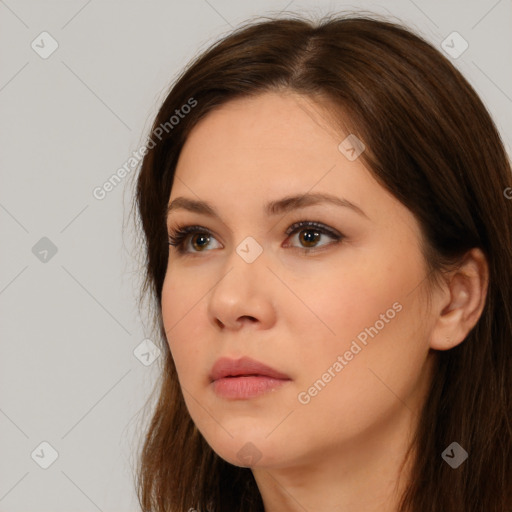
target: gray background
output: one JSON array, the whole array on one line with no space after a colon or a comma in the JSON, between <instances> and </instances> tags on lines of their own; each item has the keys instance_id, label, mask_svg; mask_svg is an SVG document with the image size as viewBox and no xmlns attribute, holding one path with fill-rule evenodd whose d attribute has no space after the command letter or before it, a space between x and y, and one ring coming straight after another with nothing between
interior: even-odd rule
<instances>
[{"instance_id":1,"label":"gray background","mask_svg":"<svg viewBox=\"0 0 512 512\"><path fill-rule=\"evenodd\" d=\"M0 120L1 154L0 220L2 256L0 268L1 347L0 360L0 511L139 511L132 483L132 465L138 438L145 424L142 408L151 390L161 361L142 341L152 335L146 315L139 316L136 303L141 262L129 217L134 171L100 201L93 196L93 190L104 183L144 143L153 117L173 79L184 65L201 50L249 17L285 11L318 15L334 11L362 8L389 15L408 24L441 49L441 43L455 30L470 44L461 56L453 60L476 89L493 116L510 154L512 135L512 3L508 0L337 2L194 0L188 2L87 0L45 1L0 0ZM40 52L52 49L45 31L59 44L57 50L45 59L31 47L33 40Z\"/></svg>"}]
</instances>

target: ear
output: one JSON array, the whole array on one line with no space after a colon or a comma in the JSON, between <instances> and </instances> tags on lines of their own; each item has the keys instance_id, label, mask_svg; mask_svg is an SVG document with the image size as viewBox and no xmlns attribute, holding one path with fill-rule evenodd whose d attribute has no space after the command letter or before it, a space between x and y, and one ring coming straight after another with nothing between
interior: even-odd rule
<instances>
[{"instance_id":1,"label":"ear","mask_svg":"<svg viewBox=\"0 0 512 512\"><path fill-rule=\"evenodd\" d=\"M479 248L473 248L465 255L462 265L450 274L445 287L440 295L437 308L438 317L434 320L435 324L431 334L430 348L438 350L448 350L460 344L467 336L470 331L477 323L484 307L487 293L489 274L487 258Z\"/></svg>"}]
</instances>

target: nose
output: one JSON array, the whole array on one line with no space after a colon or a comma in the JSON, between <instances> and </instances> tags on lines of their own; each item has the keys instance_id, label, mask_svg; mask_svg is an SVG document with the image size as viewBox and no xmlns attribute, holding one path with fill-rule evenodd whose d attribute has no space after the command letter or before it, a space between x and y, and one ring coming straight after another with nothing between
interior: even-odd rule
<instances>
[{"instance_id":1,"label":"nose","mask_svg":"<svg viewBox=\"0 0 512 512\"><path fill-rule=\"evenodd\" d=\"M275 321L275 312L272 293L272 273L267 267L267 261L263 252L253 261L249 258L245 258L243 251L239 254L234 248L222 269L222 274L208 297L208 313L212 322L220 329L239 330L245 326L254 326L260 329L270 328ZM243 243L240 248L245 248Z\"/></svg>"}]
</instances>

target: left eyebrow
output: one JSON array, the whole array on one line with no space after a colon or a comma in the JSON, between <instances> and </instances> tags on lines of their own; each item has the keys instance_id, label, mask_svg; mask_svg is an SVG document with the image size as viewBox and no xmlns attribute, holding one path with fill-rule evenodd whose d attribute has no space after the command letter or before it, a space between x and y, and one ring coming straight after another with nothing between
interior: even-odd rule
<instances>
[{"instance_id":1,"label":"left eyebrow","mask_svg":"<svg viewBox=\"0 0 512 512\"><path fill-rule=\"evenodd\" d=\"M311 194L288 196L281 199L268 202L265 206L265 211L268 216L273 216L289 212L293 210L323 203L327 203L351 209L360 215L370 220L366 214L360 207L346 199L329 194L323 193L315 193ZM207 202L191 199L184 197L178 197L169 204L167 210L167 218L171 211L182 209L216 218L220 220L220 216L214 207Z\"/></svg>"}]
</instances>

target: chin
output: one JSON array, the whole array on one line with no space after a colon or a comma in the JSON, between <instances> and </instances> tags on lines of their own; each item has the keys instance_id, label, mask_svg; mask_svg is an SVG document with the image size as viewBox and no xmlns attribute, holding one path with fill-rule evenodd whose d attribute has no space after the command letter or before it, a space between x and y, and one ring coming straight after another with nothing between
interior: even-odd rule
<instances>
[{"instance_id":1,"label":"chin","mask_svg":"<svg viewBox=\"0 0 512 512\"><path fill-rule=\"evenodd\" d=\"M272 441L265 439L267 433L257 432L253 429L245 429L245 433L238 434L228 429L228 430L234 437L228 437L223 430L223 442L216 438L212 443L210 438L206 438L208 443L218 456L233 465L241 467L250 467L271 465L276 462L280 455L277 450L276 439Z\"/></svg>"}]
</instances>

